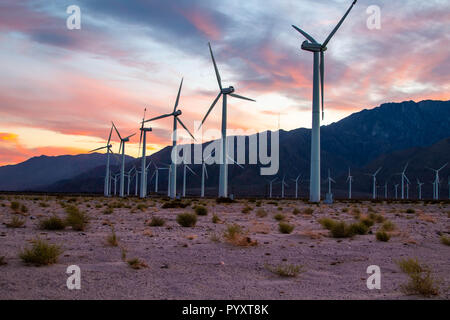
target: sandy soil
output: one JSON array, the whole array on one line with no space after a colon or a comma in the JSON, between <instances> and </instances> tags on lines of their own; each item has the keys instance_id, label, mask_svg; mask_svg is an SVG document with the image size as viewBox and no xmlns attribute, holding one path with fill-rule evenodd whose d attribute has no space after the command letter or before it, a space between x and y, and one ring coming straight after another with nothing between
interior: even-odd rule
<instances>
[{"instance_id":1,"label":"sandy soil","mask_svg":"<svg viewBox=\"0 0 450 320\"><path fill-rule=\"evenodd\" d=\"M45 231L38 228L39 219L56 214L63 218L66 214L60 203L68 203L71 198L18 197L18 201L27 206L28 213L14 213L9 202L17 199L5 195L0 202L0 256L4 256L7 264L0 267L0 299L279 299L415 299L423 297L405 295L399 287L409 280L394 262L402 258L417 258L429 266L440 283L440 299L450 299L450 247L440 243L439 231L448 236L450 229L450 209L447 204L354 203L338 203L331 205L312 206L301 201L278 200L276 205L264 199L258 208L254 202L247 202L254 209L246 215L240 211L247 205L246 199L230 205L216 204L214 200L203 200L209 211L207 216L199 216L197 225L192 228L181 228L175 220L178 213L193 212L191 206L184 209L161 209L163 200L147 200L148 208L143 211L136 209L137 199L123 200L129 208L116 208L112 214L104 214L106 204L118 201L117 199L91 198L77 198L76 206L90 214L90 222L87 229L81 233L67 228L63 231ZM365 215L369 209L381 214L397 226L389 242L376 241L375 233L381 224L375 224L371 229L371 234L354 236L353 238L335 239L317 221L324 216L350 222L355 220L352 213L356 207ZM62 246L64 252L55 265L39 267L25 265L19 257L19 252L30 245L29 241L37 237ZM236 223L244 227L250 238L258 242L256 246L242 247L227 243L223 237L224 231L230 223ZM293 278L284 278L267 270L267 265L276 266L280 264L303 265L304 272ZM368 265L378 265L382 271L381 290L368 290L366 284ZM68 290L66 268L70 265L78 265L81 269L81 290ZM275 213L283 213L295 229L291 234L280 234L277 222L274 218ZM128 258L139 258L147 264L147 268L135 270L122 260L122 248L126 248ZM15 214L26 218L25 228L9 228L5 225ZM119 239L119 247L107 246L106 239L111 233L112 224ZM164 227L150 227L146 224L154 215L166 219ZM306 207L314 208L313 214L292 214L295 207L301 211ZM265 217L258 217L256 213L261 207L269 214ZM212 223L212 214L217 214L222 221L216 224ZM414 208L415 213L406 213L406 208ZM42 207L43 202L50 206Z\"/></svg>"}]
</instances>

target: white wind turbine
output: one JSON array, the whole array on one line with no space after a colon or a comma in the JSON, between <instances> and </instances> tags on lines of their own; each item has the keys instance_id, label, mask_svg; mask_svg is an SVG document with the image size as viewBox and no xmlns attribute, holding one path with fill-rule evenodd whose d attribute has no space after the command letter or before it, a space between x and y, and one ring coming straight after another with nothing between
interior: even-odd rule
<instances>
[{"instance_id":1,"label":"white wind turbine","mask_svg":"<svg viewBox=\"0 0 450 320\"><path fill-rule=\"evenodd\" d=\"M381 166L374 174L365 174L371 176L373 177L373 199L376 199L376 176L382 168Z\"/></svg>"},{"instance_id":2,"label":"white wind turbine","mask_svg":"<svg viewBox=\"0 0 450 320\"><path fill-rule=\"evenodd\" d=\"M131 175L134 170L136 170L136 167L134 167L130 169L125 175L127 178L127 196L131 195L130 194L130 188L131 180L132 176Z\"/></svg>"},{"instance_id":3,"label":"white wind turbine","mask_svg":"<svg viewBox=\"0 0 450 320\"><path fill-rule=\"evenodd\" d=\"M428 167L427 168L435 172L435 176L433 192L433 198L434 200L438 200L439 198L439 182L440 184L439 176L439 172L446 167L448 163L445 163L441 168L437 169L435 169Z\"/></svg>"},{"instance_id":4,"label":"white wind turbine","mask_svg":"<svg viewBox=\"0 0 450 320\"><path fill-rule=\"evenodd\" d=\"M207 180L208 179L208 175L206 165L204 161L203 160L202 167L201 185L201 197L204 198L205 194L205 175Z\"/></svg>"},{"instance_id":5,"label":"white wind turbine","mask_svg":"<svg viewBox=\"0 0 450 320\"><path fill-rule=\"evenodd\" d=\"M408 178L407 178L405 173L407 168L409 164L409 162L407 162L402 172L401 172L397 174L401 175L401 199L403 199L405 198L405 194L404 190L405 186L405 179L409 184L409 182Z\"/></svg>"},{"instance_id":6,"label":"white wind turbine","mask_svg":"<svg viewBox=\"0 0 450 320\"><path fill-rule=\"evenodd\" d=\"M352 186L353 176L351 176L350 168L349 167L347 181L349 185L348 199L352 199Z\"/></svg>"},{"instance_id":7,"label":"white wind turbine","mask_svg":"<svg viewBox=\"0 0 450 320\"><path fill-rule=\"evenodd\" d=\"M398 199L398 188L399 184L395 184L394 186L395 190L395 199Z\"/></svg>"},{"instance_id":8,"label":"white wind turbine","mask_svg":"<svg viewBox=\"0 0 450 320\"><path fill-rule=\"evenodd\" d=\"M229 96L250 101L255 101L255 100L248 98L235 94L235 90L233 86L227 88L223 88L221 79L211 47L210 43L208 43L209 48L217 79L219 87L219 93L208 110L202 121L200 127L201 127L216 104L222 95L222 119L221 140L221 144L220 157L221 161L220 165L219 186L219 197L228 197L228 184L227 149L227 105L227 97Z\"/></svg>"},{"instance_id":9,"label":"white wind turbine","mask_svg":"<svg viewBox=\"0 0 450 320\"><path fill-rule=\"evenodd\" d=\"M295 198L298 198L298 182L301 176L301 174L300 174L294 179L290 179L295 182Z\"/></svg>"},{"instance_id":10,"label":"white wind turbine","mask_svg":"<svg viewBox=\"0 0 450 320\"><path fill-rule=\"evenodd\" d=\"M182 197L185 197L186 195L186 169L187 169L192 173L195 175L197 175L188 165L184 164L183 177L183 184Z\"/></svg>"},{"instance_id":11,"label":"white wind turbine","mask_svg":"<svg viewBox=\"0 0 450 320\"><path fill-rule=\"evenodd\" d=\"M98 151L103 149L107 149L107 158L106 171L104 185L104 196L106 197L110 196L110 155L112 146L110 143L113 129L111 126L111 128L108 140L106 146L105 146L89 151L92 152Z\"/></svg>"},{"instance_id":12,"label":"white wind turbine","mask_svg":"<svg viewBox=\"0 0 450 320\"><path fill-rule=\"evenodd\" d=\"M411 181L407 180L406 187L406 198L408 201L409 197L409 188L410 182Z\"/></svg>"},{"instance_id":13,"label":"white wind turbine","mask_svg":"<svg viewBox=\"0 0 450 320\"><path fill-rule=\"evenodd\" d=\"M332 179L330 173L330 168L328 171L328 179L327 177L328 183L328 192L331 196L331 183L336 183L334 179Z\"/></svg>"},{"instance_id":14,"label":"white wind turbine","mask_svg":"<svg viewBox=\"0 0 450 320\"><path fill-rule=\"evenodd\" d=\"M285 186L288 187L288 185L285 181L285 176L283 176L283 178L281 182L281 188L282 186L281 194L281 198L284 198L285 196Z\"/></svg>"},{"instance_id":15,"label":"white wind turbine","mask_svg":"<svg viewBox=\"0 0 450 320\"><path fill-rule=\"evenodd\" d=\"M172 141L173 145L172 150L172 155L178 155L177 150L177 124L179 123L188 133L195 141L194 137L184 124L179 118L183 111L177 109L179 103L181 91L183 83L183 79L182 78L179 88L177 96L173 110L173 112L169 114L165 114L154 118L143 121L143 123L157 120L173 116L173 128ZM176 170L177 164L172 160L170 172L169 183L170 187L168 196L173 199L176 197Z\"/></svg>"},{"instance_id":16,"label":"white wind turbine","mask_svg":"<svg viewBox=\"0 0 450 320\"><path fill-rule=\"evenodd\" d=\"M320 116L320 105L319 98L321 95L322 113L323 118L324 93L324 53L327 49L326 46L343 22L356 2L356 0L354 0L345 14L327 38L323 44L319 44L314 38L299 28L293 25L293 28L303 35L307 39L302 44L301 49L312 52L314 56L313 71L313 88L312 111L311 151L310 196L310 202L320 202ZM321 93L319 93L319 85L320 89Z\"/></svg>"},{"instance_id":17,"label":"white wind turbine","mask_svg":"<svg viewBox=\"0 0 450 320\"><path fill-rule=\"evenodd\" d=\"M268 179L269 185L269 198L272 198L272 190L273 182L274 182L279 178L277 177L273 178L275 179L269 180Z\"/></svg>"},{"instance_id":18,"label":"white wind turbine","mask_svg":"<svg viewBox=\"0 0 450 320\"><path fill-rule=\"evenodd\" d=\"M418 191L418 196L419 200L422 200L422 187L424 183L419 181L419 179L417 179Z\"/></svg>"},{"instance_id":19,"label":"white wind turbine","mask_svg":"<svg viewBox=\"0 0 450 320\"><path fill-rule=\"evenodd\" d=\"M112 125L116 132L121 142L120 143L119 152L120 154L122 150L121 174L120 172L120 176L121 178L120 181L120 197L124 197L124 193L125 181L124 182L125 174L125 146L126 142L129 142L129 139L135 135L135 134L130 135L124 138L122 138L117 128L113 123Z\"/></svg>"},{"instance_id":20,"label":"white wind turbine","mask_svg":"<svg viewBox=\"0 0 450 320\"><path fill-rule=\"evenodd\" d=\"M385 194L384 196L386 200L388 197L388 184L386 180L384 187Z\"/></svg>"},{"instance_id":21,"label":"white wind turbine","mask_svg":"<svg viewBox=\"0 0 450 320\"><path fill-rule=\"evenodd\" d=\"M151 132L153 128L145 128L144 125L146 110L146 108L145 108L140 130L140 137L139 150L138 155L140 152L141 144L142 142L142 151L141 168L141 172L144 172L143 174L141 173L141 179L140 198L145 198L147 194L147 170L148 166L146 164L146 142L147 142L146 138L147 132Z\"/></svg>"}]
</instances>

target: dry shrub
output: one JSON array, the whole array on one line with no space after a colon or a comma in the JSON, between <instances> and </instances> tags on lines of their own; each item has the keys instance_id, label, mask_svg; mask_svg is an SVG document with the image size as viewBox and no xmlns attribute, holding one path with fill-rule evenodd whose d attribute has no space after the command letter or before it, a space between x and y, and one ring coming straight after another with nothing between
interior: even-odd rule
<instances>
[{"instance_id":1,"label":"dry shrub","mask_svg":"<svg viewBox=\"0 0 450 320\"><path fill-rule=\"evenodd\" d=\"M245 232L244 234L242 227L236 224L231 224L233 225L228 225L227 228L224 233L224 239L229 243L237 246L241 246L245 247L249 246L253 246L257 245L257 241L252 240L250 237L249 238Z\"/></svg>"}]
</instances>

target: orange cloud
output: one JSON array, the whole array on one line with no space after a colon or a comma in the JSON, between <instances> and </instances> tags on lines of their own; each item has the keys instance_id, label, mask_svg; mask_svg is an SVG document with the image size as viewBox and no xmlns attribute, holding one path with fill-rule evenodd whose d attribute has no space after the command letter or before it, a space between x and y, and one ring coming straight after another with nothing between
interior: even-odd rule
<instances>
[{"instance_id":1,"label":"orange cloud","mask_svg":"<svg viewBox=\"0 0 450 320\"><path fill-rule=\"evenodd\" d=\"M185 11L181 12L189 22L193 24L195 28L207 36L210 40L218 40L221 36L221 32L217 26L213 23L212 18L207 15L208 14L199 10L192 10L190 11Z\"/></svg>"}]
</instances>

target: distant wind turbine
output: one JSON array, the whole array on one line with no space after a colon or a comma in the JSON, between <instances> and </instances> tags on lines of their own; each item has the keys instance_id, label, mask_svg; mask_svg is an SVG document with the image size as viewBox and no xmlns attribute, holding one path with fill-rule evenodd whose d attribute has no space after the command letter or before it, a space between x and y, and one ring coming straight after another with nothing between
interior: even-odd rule
<instances>
[{"instance_id":1,"label":"distant wind turbine","mask_svg":"<svg viewBox=\"0 0 450 320\"><path fill-rule=\"evenodd\" d=\"M146 110L146 108L145 108L140 130L140 135L139 152L142 143L142 152L141 167L141 171L144 173L141 173L141 179L140 198L145 198L147 194L147 172L146 167L147 169L146 160L146 145L147 139L146 141L147 132L151 132L153 128L145 128L144 125Z\"/></svg>"},{"instance_id":2,"label":"distant wind turbine","mask_svg":"<svg viewBox=\"0 0 450 320\"><path fill-rule=\"evenodd\" d=\"M438 200L439 198L439 182L440 184L439 176L439 172L446 167L448 163L445 163L441 168L437 169L435 169L428 167L427 168L435 172L434 188L433 193L433 198L434 200Z\"/></svg>"},{"instance_id":3,"label":"distant wind turbine","mask_svg":"<svg viewBox=\"0 0 450 320\"><path fill-rule=\"evenodd\" d=\"M395 199L398 199L398 188L399 184L396 184L394 185L395 189Z\"/></svg>"},{"instance_id":4,"label":"distant wind turbine","mask_svg":"<svg viewBox=\"0 0 450 320\"><path fill-rule=\"evenodd\" d=\"M89 151L92 152L98 151L103 149L107 149L107 158L106 171L104 185L104 196L106 197L110 196L110 155L112 146L110 143L113 130L113 126L111 128L108 140L106 146L105 146Z\"/></svg>"},{"instance_id":5,"label":"distant wind turbine","mask_svg":"<svg viewBox=\"0 0 450 320\"><path fill-rule=\"evenodd\" d=\"M177 110L180 98L181 91L183 83L183 79L182 78L179 88L177 96L173 110L173 112L169 114L165 114L154 118L143 121L144 122L148 122L173 116L173 125L172 144L173 142L172 153L173 155L177 155L177 124L179 123L188 133L194 140L196 140L194 137L184 124L178 117L182 114L182 110ZM168 196L173 199L176 197L176 169L177 165L173 160L170 166L171 166L170 172L169 183L170 187Z\"/></svg>"},{"instance_id":6,"label":"distant wind turbine","mask_svg":"<svg viewBox=\"0 0 450 320\"><path fill-rule=\"evenodd\" d=\"M419 200L422 200L422 187L424 183L419 181L419 179L417 179L418 191L418 196Z\"/></svg>"},{"instance_id":7,"label":"distant wind turbine","mask_svg":"<svg viewBox=\"0 0 450 320\"><path fill-rule=\"evenodd\" d=\"M183 184L182 197L186 197L186 169L187 169L192 173L195 175L197 175L188 165L184 164L183 177Z\"/></svg>"},{"instance_id":8,"label":"distant wind turbine","mask_svg":"<svg viewBox=\"0 0 450 320\"><path fill-rule=\"evenodd\" d=\"M283 176L283 178L281 182L281 188L282 186L281 194L281 198L284 198L285 196L285 186L288 187L288 185L285 181L285 176Z\"/></svg>"},{"instance_id":9,"label":"distant wind turbine","mask_svg":"<svg viewBox=\"0 0 450 320\"><path fill-rule=\"evenodd\" d=\"M375 173L371 174L365 174L371 176L373 177L373 199L376 199L376 176L382 168L381 166Z\"/></svg>"},{"instance_id":10,"label":"distant wind turbine","mask_svg":"<svg viewBox=\"0 0 450 320\"><path fill-rule=\"evenodd\" d=\"M407 178L405 173L407 168L409 164L409 162L408 161L402 171L403 172L397 173L401 175L401 199L404 199L405 197L404 186L405 188L405 179L409 184L409 182L408 178Z\"/></svg>"},{"instance_id":11,"label":"distant wind turbine","mask_svg":"<svg viewBox=\"0 0 450 320\"><path fill-rule=\"evenodd\" d=\"M277 177L273 178L275 179L269 180L268 179L269 185L269 198L272 198L272 190L273 182L274 182L279 178Z\"/></svg>"},{"instance_id":12,"label":"distant wind turbine","mask_svg":"<svg viewBox=\"0 0 450 320\"><path fill-rule=\"evenodd\" d=\"M388 184L386 180L384 187L385 195L384 196L386 200L388 197Z\"/></svg>"},{"instance_id":13,"label":"distant wind turbine","mask_svg":"<svg viewBox=\"0 0 450 320\"><path fill-rule=\"evenodd\" d=\"M121 169L120 178L121 176L120 183L120 197L124 197L124 192L125 164L125 146L126 142L129 142L129 139L135 135L135 134L130 135L124 138L122 138L117 128L113 122L113 126L121 142L120 141L119 154L121 150L122 152L122 158Z\"/></svg>"},{"instance_id":14,"label":"distant wind turbine","mask_svg":"<svg viewBox=\"0 0 450 320\"><path fill-rule=\"evenodd\" d=\"M300 178L301 174L300 174L294 179L290 179L295 182L295 198L298 198L298 182Z\"/></svg>"},{"instance_id":15,"label":"distant wind turbine","mask_svg":"<svg viewBox=\"0 0 450 320\"><path fill-rule=\"evenodd\" d=\"M216 104L222 95L222 121L221 144L221 148L220 155L221 161L220 165L219 182L219 197L228 197L228 185L227 148L227 97L229 96L250 101L256 101L251 99L235 94L235 90L233 86L227 88L223 88L221 79L211 47L210 43L208 43L209 48L217 79L219 87L219 93L208 110L202 121L200 127L201 127Z\"/></svg>"},{"instance_id":16,"label":"distant wind turbine","mask_svg":"<svg viewBox=\"0 0 450 320\"><path fill-rule=\"evenodd\" d=\"M352 199L352 188L353 176L351 176L350 167L348 170L348 175L347 180L349 187L348 195L348 199Z\"/></svg>"},{"instance_id":17,"label":"distant wind turbine","mask_svg":"<svg viewBox=\"0 0 450 320\"><path fill-rule=\"evenodd\" d=\"M310 202L320 202L320 136L320 105L319 98L321 95L322 115L323 119L324 92L324 53L327 49L327 44L339 28L357 1L354 0L345 14L326 39L324 43L320 44L311 36L299 28L293 25L293 28L300 33L307 39L302 44L301 49L312 52L314 53L313 75L312 124L311 143L311 166L310 189ZM320 94L319 91L319 80L320 82Z\"/></svg>"},{"instance_id":18,"label":"distant wind turbine","mask_svg":"<svg viewBox=\"0 0 450 320\"><path fill-rule=\"evenodd\" d=\"M328 183L328 192L331 196L331 183L336 183L335 180L332 179L330 173L330 168L328 171L328 179L327 177Z\"/></svg>"}]
</instances>

